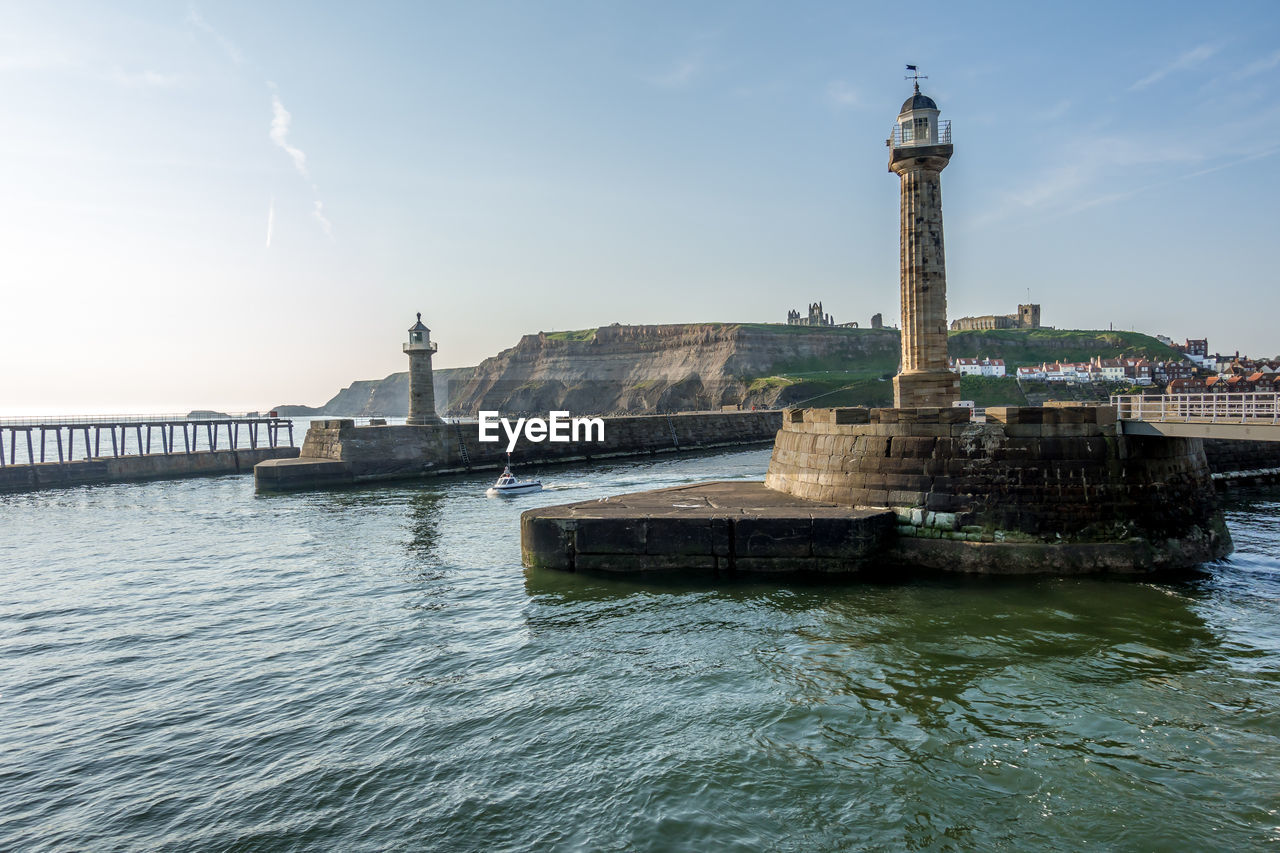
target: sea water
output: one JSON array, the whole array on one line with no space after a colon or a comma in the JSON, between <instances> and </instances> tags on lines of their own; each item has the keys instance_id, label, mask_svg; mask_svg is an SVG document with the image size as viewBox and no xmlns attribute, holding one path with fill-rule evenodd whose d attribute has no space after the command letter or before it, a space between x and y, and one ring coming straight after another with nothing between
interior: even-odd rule
<instances>
[{"instance_id":1,"label":"sea water","mask_svg":"<svg viewBox=\"0 0 1280 853\"><path fill-rule=\"evenodd\" d=\"M70 488L0 498L0 850L425 850L1262 849L1280 841L1280 490L1237 493L1226 515L1238 551L1228 560L1176 580L946 578L889 583L645 583L521 569L518 521L522 509L707 479L762 478L768 450L518 472L541 475L549 489L517 499L485 498L492 474L338 491L256 496L248 476Z\"/></svg>"}]
</instances>

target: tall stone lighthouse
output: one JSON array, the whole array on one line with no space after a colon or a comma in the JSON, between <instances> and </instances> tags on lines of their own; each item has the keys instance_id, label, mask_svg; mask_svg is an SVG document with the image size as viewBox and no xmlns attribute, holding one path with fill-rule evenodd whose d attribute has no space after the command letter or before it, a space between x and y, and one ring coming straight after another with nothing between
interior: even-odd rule
<instances>
[{"instance_id":1,"label":"tall stone lighthouse","mask_svg":"<svg viewBox=\"0 0 1280 853\"><path fill-rule=\"evenodd\" d=\"M420 311L417 315L417 321L409 330L409 340L402 346L409 359L409 408L406 423L410 425L422 425L439 421L435 408L433 380L431 359L438 346L429 339L430 331L421 321Z\"/></svg>"},{"instance_id":2,"label":"tall stone lighthouse","mask_svg":"<svg viewBox=\"0 0 1280 853\"><path fill-rule=\"evenodd\" d=\"M891 151L888 168L901 178L900 290L901 294L901 366L893 381L895 408L950 406L959 398L959 376L948 369L946 287L940 175L952 156L950 121L938 122L939 109L933 100L920 92L918 75L914 83L914 93L904 102L888 143Z\"/></svg>"}]
</instances>

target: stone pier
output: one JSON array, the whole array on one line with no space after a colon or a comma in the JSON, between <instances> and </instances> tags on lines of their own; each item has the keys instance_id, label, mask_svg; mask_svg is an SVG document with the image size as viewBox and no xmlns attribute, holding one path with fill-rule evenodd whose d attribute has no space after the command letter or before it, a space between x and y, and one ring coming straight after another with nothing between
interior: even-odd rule
<instances>
[{"instance_id":1,"label":"stone pier","mask_svg":"<svg viewBox=\"0 0 1280 853\"><path fill-rule=\"evenodd\" d=\"M283 446L174 453L162 453L90 458L71 461L0 466L0 492L31 491L47 488L247 473L266 461L287 462L298 456L299 448Z\"/></svg>"},{"instance_id":2,"label":"stone pier","mask_svg":"<svg viewBox=\"0 0 1280 853\"><path fill-rule=\"evenodd\" d=\"M444 423L437 418L433 424L356 426L353 419L316 420L311 423L298 458L270 461L254 467L256 488L265 491L324 488L379 481L408 480L480 470L500 470L507 464L506 441L480 442L477 423ZM605 417L603 441L520 443L513 457L517 465L581 462L673 452L765 445L775 438L782 415L776 410Z\"/></svg>"},{"instance_id":3,"label":"stone pier","mask_svg":"<svg viewBox=\"0 0 1280 853\"><path fill-rule=\"evenodd\" d=\"M706 484L526 511L522 517L524 564L591 572L698 571L714 568L720 576L763 565L769 573L909 575L921 570L986 574L1136 573L1184 569L1227 555L1232 543L1217 509L1215 489L1200 440L1135 437L1118 434L1112 407L989 408L987 423L972 423L969 409L952 408L788 410L785 414L764 484L741 484L737 492ZM735 518L767 519L769 534L745 540L751 551L726 551L729 534L720 526ZM680 525L709 528L717 545L673 546ZM885 512L893 516L892 530L874 526ZM729 558L749 555L752 560L742 564ZM857 528L857 547L846 545Z\"/></svg>"},{"instance_id":4,"label":"stone pier","mask_svg":"<svg viewBox=\"0 0 1280 853\"><path fill-rule=\"evenodd\" d=\"M901 179L901 368L894 380L895 407L790 410L785 412L765 482L738 492L706 492L719 484L609 498L607 509L585 503L528 511L521 517L524 564L583 571L701 570L735 566L731 547L749 546L751 560L769 560L776 571L908 574L920 570L995 574L1111 572L1127 573L1185 569L1229 554L1232 543L1217 507L1215 488L1200 439L1126 436L1116 429L1116 409L1104 405L988 408L985 423L973 423L970 409L952 406L959 399L959 376L948 370L945 267L940 175L952 156L950 122L939 122L937 104L920 92L917 78L914 93L903 105L889 139L889 169ZM754 540L734 534L736 519L766 517L768 534ZM697 546L670 548L684 528L700 530ZM846 551L838 547L865 524L877 531ZM893 533L875 526L885 513L893 516Z\"/></svg>"},{"instance_id":5,"label":"stone pier","mask_svg":"<svg viewBox=\"0 0 1280 853\"><path fill-rule=\"evenodd\" d=\"M1131 572L1184 568L1222 557L1231 550L1230 538L1217 512L1215 488L1200 439L1129 437L1118 432L1113 406L1053 406L988 408L986 423L972 423L968 408L792 410L785 415L764 484L773 490L810 500L889 508L899 516L898 541L885 557L936 570L997 573L1112 571Z\"/></svg>"},{"instance_id":6,"label":"stone pier","mask_svg":"<svg viewBox=\"0 0 1280 853\"><path fill-rule=\"evenodd\" d=\"M709 482L542 509L522 515L522 553L525 566L607 574L675 571L720 577L796 575L850 575L874 572L880 566L879 555L894 537L895 515L884 509L851 510L836 503L807 501L765 488L760 482Z\"/></svg>"}]
</instances>

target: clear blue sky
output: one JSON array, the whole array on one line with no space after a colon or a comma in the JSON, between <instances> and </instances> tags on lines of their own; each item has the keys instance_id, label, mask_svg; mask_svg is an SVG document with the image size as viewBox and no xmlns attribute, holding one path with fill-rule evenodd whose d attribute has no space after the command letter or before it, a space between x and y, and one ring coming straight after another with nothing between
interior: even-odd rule
<instances>
[{"instance_id":1,"label":"clear blue sky","mask_svg":"<svg viewBox=\"0 0 1280 853\"><path fill-rule=\"evenodd\" d=\"M955 156L944 177L950 315L1011 312L1030 293L1048 324L1066 328L1122 328L1210 339L1212 349L1280 353L1280 289L1273 255L1280 215L1280 6L1273 2L1209 4L575 3L15 3L0 8L0 411L153 411L319 403L350 381L405 369L400 343L419 309L441 345L436 366L471 365L531 332L624 322L775 321L817 299L840 321L897 318L897 178L887 172L884 138L910 85L901 78L908 61L930 76L923 86L954 124Z\"/></svg>"}]
</instances>

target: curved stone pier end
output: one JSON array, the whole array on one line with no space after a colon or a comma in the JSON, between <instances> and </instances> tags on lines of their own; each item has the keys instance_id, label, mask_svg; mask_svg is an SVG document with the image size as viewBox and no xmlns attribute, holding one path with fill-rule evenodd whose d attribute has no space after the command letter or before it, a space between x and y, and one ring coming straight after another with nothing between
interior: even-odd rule
<instances>
[{"instance_id":1,"label":"curved stone pier end","mask_svg":"<svg viewBox=\"0 0 1280 853\"><path fill-rule=\"evenodd\" d=\"M307 458L290 458L264 461L254 466L255 489L259 491L282 491L302 489L320 489L354 484L355 480L351 464L338 460Z\"/></svg>"},{"instance_id":2,"label":"curved stone pier end","mask_svg":"<svg viewBox=\"0 0 1280 853\"><path fill-rule=\"evenodd\" d=\"M947 571L1005 573L1137 572L1187 568L1226 556L1233 547L1218 509L1215 489L1200 440L1126 436L1115 430L1115 410L1104 405L988 408L986 423L974 423L967 408L789 410L776 442L765 485L798 498L847 506L889 507L897 514L896 543L887 555L910 565Z\"/></svg>"},{"instance_id":3,"label":"curved stone pier end","mask_svg":"<svg viewBox=\"0 0 1280 853\"><path fill-rule=\"evenodd\" d=\"M667 572L714 577L754 576L853 575L882 568L881 554L894 538L895 515L886 509L857 509L802 500L766 489L761 482L731 481L696 484L530 510L521 515L522 560L526 567L609 574L639 574Z\"/></svg>"}]
</instances>

